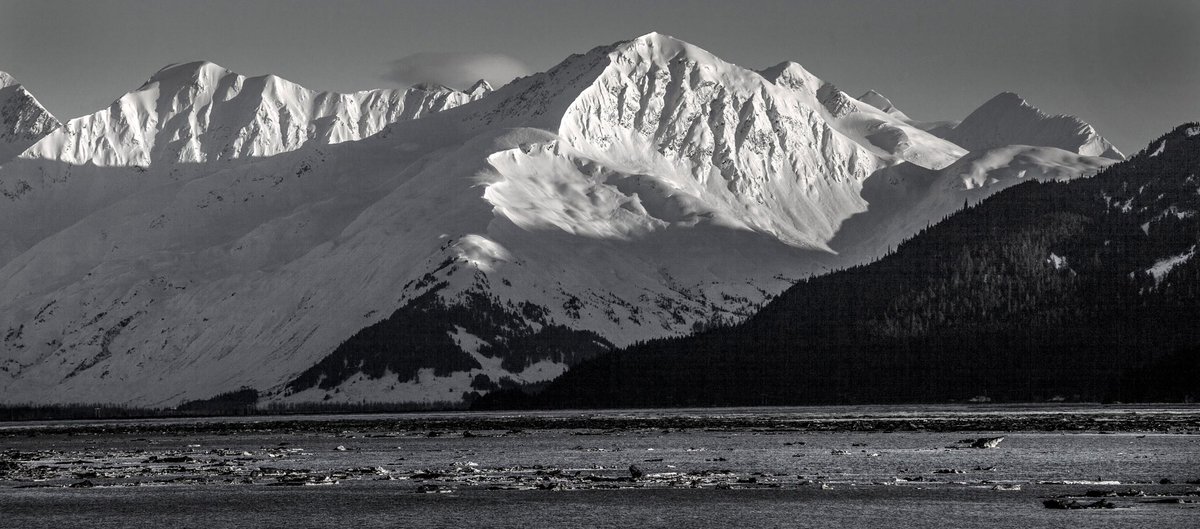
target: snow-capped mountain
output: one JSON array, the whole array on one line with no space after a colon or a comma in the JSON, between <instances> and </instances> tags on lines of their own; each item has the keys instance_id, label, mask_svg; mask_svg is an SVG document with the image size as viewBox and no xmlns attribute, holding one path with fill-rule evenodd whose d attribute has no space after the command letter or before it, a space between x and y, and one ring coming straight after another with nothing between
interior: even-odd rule
<instances>
[{"instance_id":1,"label":"snow-capped mountain","mask_svg":"<svg viewBox=\"0 0 1200 529\"><path fill-rule=\"evenodd\" d=\"M569 57L553 68L494 90L482 83L464 93L429 87L338 96L315 94L273 77L241 78L206 62L168 68L103 112L71 122L0 169L0 219L30 225L0 232L0 389L6 401L106 401L165 406L247 386L284 401L453 401L506 384L550 380L581 359L639 340L683 333L716 321L738 321L797 279L869 259L963 204L1027 178L1073 179L1113 162L1051 146L1007 147L974 152L933 134L903 114L852 98L792 62L759 72L732 65L693 45L654 33Z\"/></svg>"},{"instance_id":2,"label":"snow-capped mountain","mask_svg":"<svg viewBox=\"0 0 1200 529\"><path fill-rule=\"evenodd\" d=\"M0 166L50 133L61 125L30 93L9 74L0 71Z\"/></svg>"}]
</instances>

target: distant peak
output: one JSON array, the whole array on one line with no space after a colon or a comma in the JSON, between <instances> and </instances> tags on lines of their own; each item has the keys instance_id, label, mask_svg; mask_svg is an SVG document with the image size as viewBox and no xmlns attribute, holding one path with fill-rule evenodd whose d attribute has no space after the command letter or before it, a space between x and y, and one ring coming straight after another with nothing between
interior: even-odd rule
<instances>
[{"instance_id":1,"label":"distant peak","mask_svg":"<svg viewBox=\"0 0 1200 529\"><path fill-rule=\"evenodd\" d=\"M998 94L983 104L984 107L1007 106L1014 106L1036 108L1025 99L1016 93L1007 91Z\"/></svg>"},{"instance_id":2,"label":"distant peak","mask_svg":"<svg viewBox=\"0 0 1200 529\"><path fill-rule=\"evenodd\" d=\"M1032 104L1027 100L1014 92L1005 91L998 94L987 101L971 114L978 114L990 120L996 119L998 115L1011 114L1024 114L1041 119L1054 117ZM1077 121L1082 125L1082 121L1073 116L1059 115L1058 117Z\"/></svg>"},{"instance_id":3,"label":"distant peak","mask_svg":"<svg viewBox=\"0 0 1200 529\"><path fill-rule=\"evenodd\" d=\"M1005 91L994 96L966 117L955 129L948 139L970 151L974 151L1015 144L1055 147L1089 156L1097 156L1120 160L1125 156L1100 135L1094 127L1075 116L1063 114L1051 115L1043 111L1015 93Z\"/></svg>"},{"instance_id":4,"label":"distant peak","mask_svg":"<svg viewBox=\"0 0 1200 529\"><path fill-rule=\"evenodd\" d=\"M673 37L656 31L652 31L631 40L631 42L636 42L640 41L649 43L652 42L663 42L667 41L676 42L683 42Z\"/></svg>"},{"instance_id":5,"label":"distant peak","mask_svg":"<svg viewBox=\"0 0 1200 529\"><path fill-rule=\"evenodd\" d=\"M15 78L6 72L0 70L0 88L3 88L20 84L15 80Z\"/></svg>"}]
</instances>

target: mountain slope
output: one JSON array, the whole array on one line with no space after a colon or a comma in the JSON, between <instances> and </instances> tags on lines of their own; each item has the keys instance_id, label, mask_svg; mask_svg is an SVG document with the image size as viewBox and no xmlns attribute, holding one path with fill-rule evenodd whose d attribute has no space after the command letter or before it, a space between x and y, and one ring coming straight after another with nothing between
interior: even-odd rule
<instances>
[{"instance_id":1,"label":"mountain slope","mask_svg":"<svg viewBox=\"0 0 1200 529\"><path fill-rule=\"evenodd\" d=\"M0 71L0 165L2 165L50 133L61 125L31 94L10 75Z\"/></svg>"},{"instance_id":2,"label":"mountain slope","mask_svg":"<svg viewBox=\"0 0 1200 529\"><path fill-rule=\"evenodd\" d=\"M0 331L0 394L9 401L88 401L170 405L251 385L273 401L446 401L509 384L550 381L572 364L617 346L740 320L795 281L874 256L961 205L1028 178L1074 178L1110 164L1052 148L1018 159L1025 169L1012 171L1001 154L969 167L954 167L967 151L853 99L791 63L763 75L723 61L705 50L663 35L652 34L574 55L546 72L522 78L462 105L401 120L363 139L348 138L362 120L317 118L353 115L355 105L329 106L272 78L240 79L207 64L170 68L91 122L103 132L42 142L0 170L0 188L7 191L0 216L30 222L33 229L0 230ZM225 100L226 86L240 83L240 96Z\"/></svg>"},{"instance_id":3,"label":"mountain slope","mask_svg":"<svg viewBox=\"0 0 1200 529\"><path fill-rule=\"evenodd\" d=\"M746 323L684 339L655 341L610 354L572 369L537 397L540 406L657 406L963 400L979 395L1002 400L1091 399L1134 400L1194 397L1200 389L1200 260L1195 259L1200 235L1200 125L1190 124L1177 128L1128 161L1108 168L1093 178L1062 183L1030 183L1007 190L921 233L878 262L806 280L786 291Z\"/></svg>"}]
</instances>

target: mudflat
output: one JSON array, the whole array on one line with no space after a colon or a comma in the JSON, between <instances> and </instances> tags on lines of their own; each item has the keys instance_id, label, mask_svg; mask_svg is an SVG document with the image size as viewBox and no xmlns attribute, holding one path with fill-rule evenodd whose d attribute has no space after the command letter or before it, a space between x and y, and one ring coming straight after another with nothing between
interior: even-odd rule
<instances>
[{"instance_id":1,"label":"mudflat","mask_svg":"<svg viewBox=\"0 0 1200 529\"><path fill-rule=\"evenodd\" d=\"M425 414L0 423L0 526L321 527L342 524L370 527L422 526L527 527L544 524L599 527L823 527L897 523L913 527L1062 527L1193 527L1200 510L1200 406L912 406Z\"/></svg>"}]
</instances>

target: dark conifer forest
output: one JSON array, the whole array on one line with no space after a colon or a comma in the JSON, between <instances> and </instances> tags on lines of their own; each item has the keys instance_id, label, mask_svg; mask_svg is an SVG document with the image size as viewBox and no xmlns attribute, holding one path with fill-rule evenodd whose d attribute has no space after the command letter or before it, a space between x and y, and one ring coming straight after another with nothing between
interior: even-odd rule
<instances>
[{"instance_id":1,"label":"dark conifer forest","mask_svg":"<svg viewBox=\"0 0 1200 529\"><path fill-rule=\"evenodd\" d=\"M476 402L477 407L601 407L752 405L969 401L1182 401L1200 396L1200 258L1193 258L1200 243L1200 124L1179 127L1134 156L1090 178L1060 183L1029 182L1006 190L923 231L877 262L806 280L789 289L746 322L684 338L656 340L604 355L575 367L536 396L501 390Z\"/></svg>"},{"instance_id":2,"label":"dark conifer forest","mask_svg":"<svg viewBox=\"0 0 1200 529\"><path fill-rule=\"evenodd\" d=\"M575 330L548 322L537 306L527 302L520 305L506 304L484 294L470 293L457 303L445 305L438 301L437 294L445 285L441 282L380 322L360 330L340 345L329 355L288 384L288 390L297 392L316 387L325 390L332 390L351 377L360 374L373 379L389 377L400 383L418 380L422 369L431 369L433 376L446 376L455 372L481 368L478 360L460 349L452 337L457 327L476 336L486 337L495 341L481 347L479 354L489 358L501 358L503 367L511 371L519 371L541 360L547 359L571 365L606 352L613 346L593 332ZM478 381L475 389L505 386L504 381ZM464 395L468 401L478 395Z\"/></svg>"}]
</instances>

